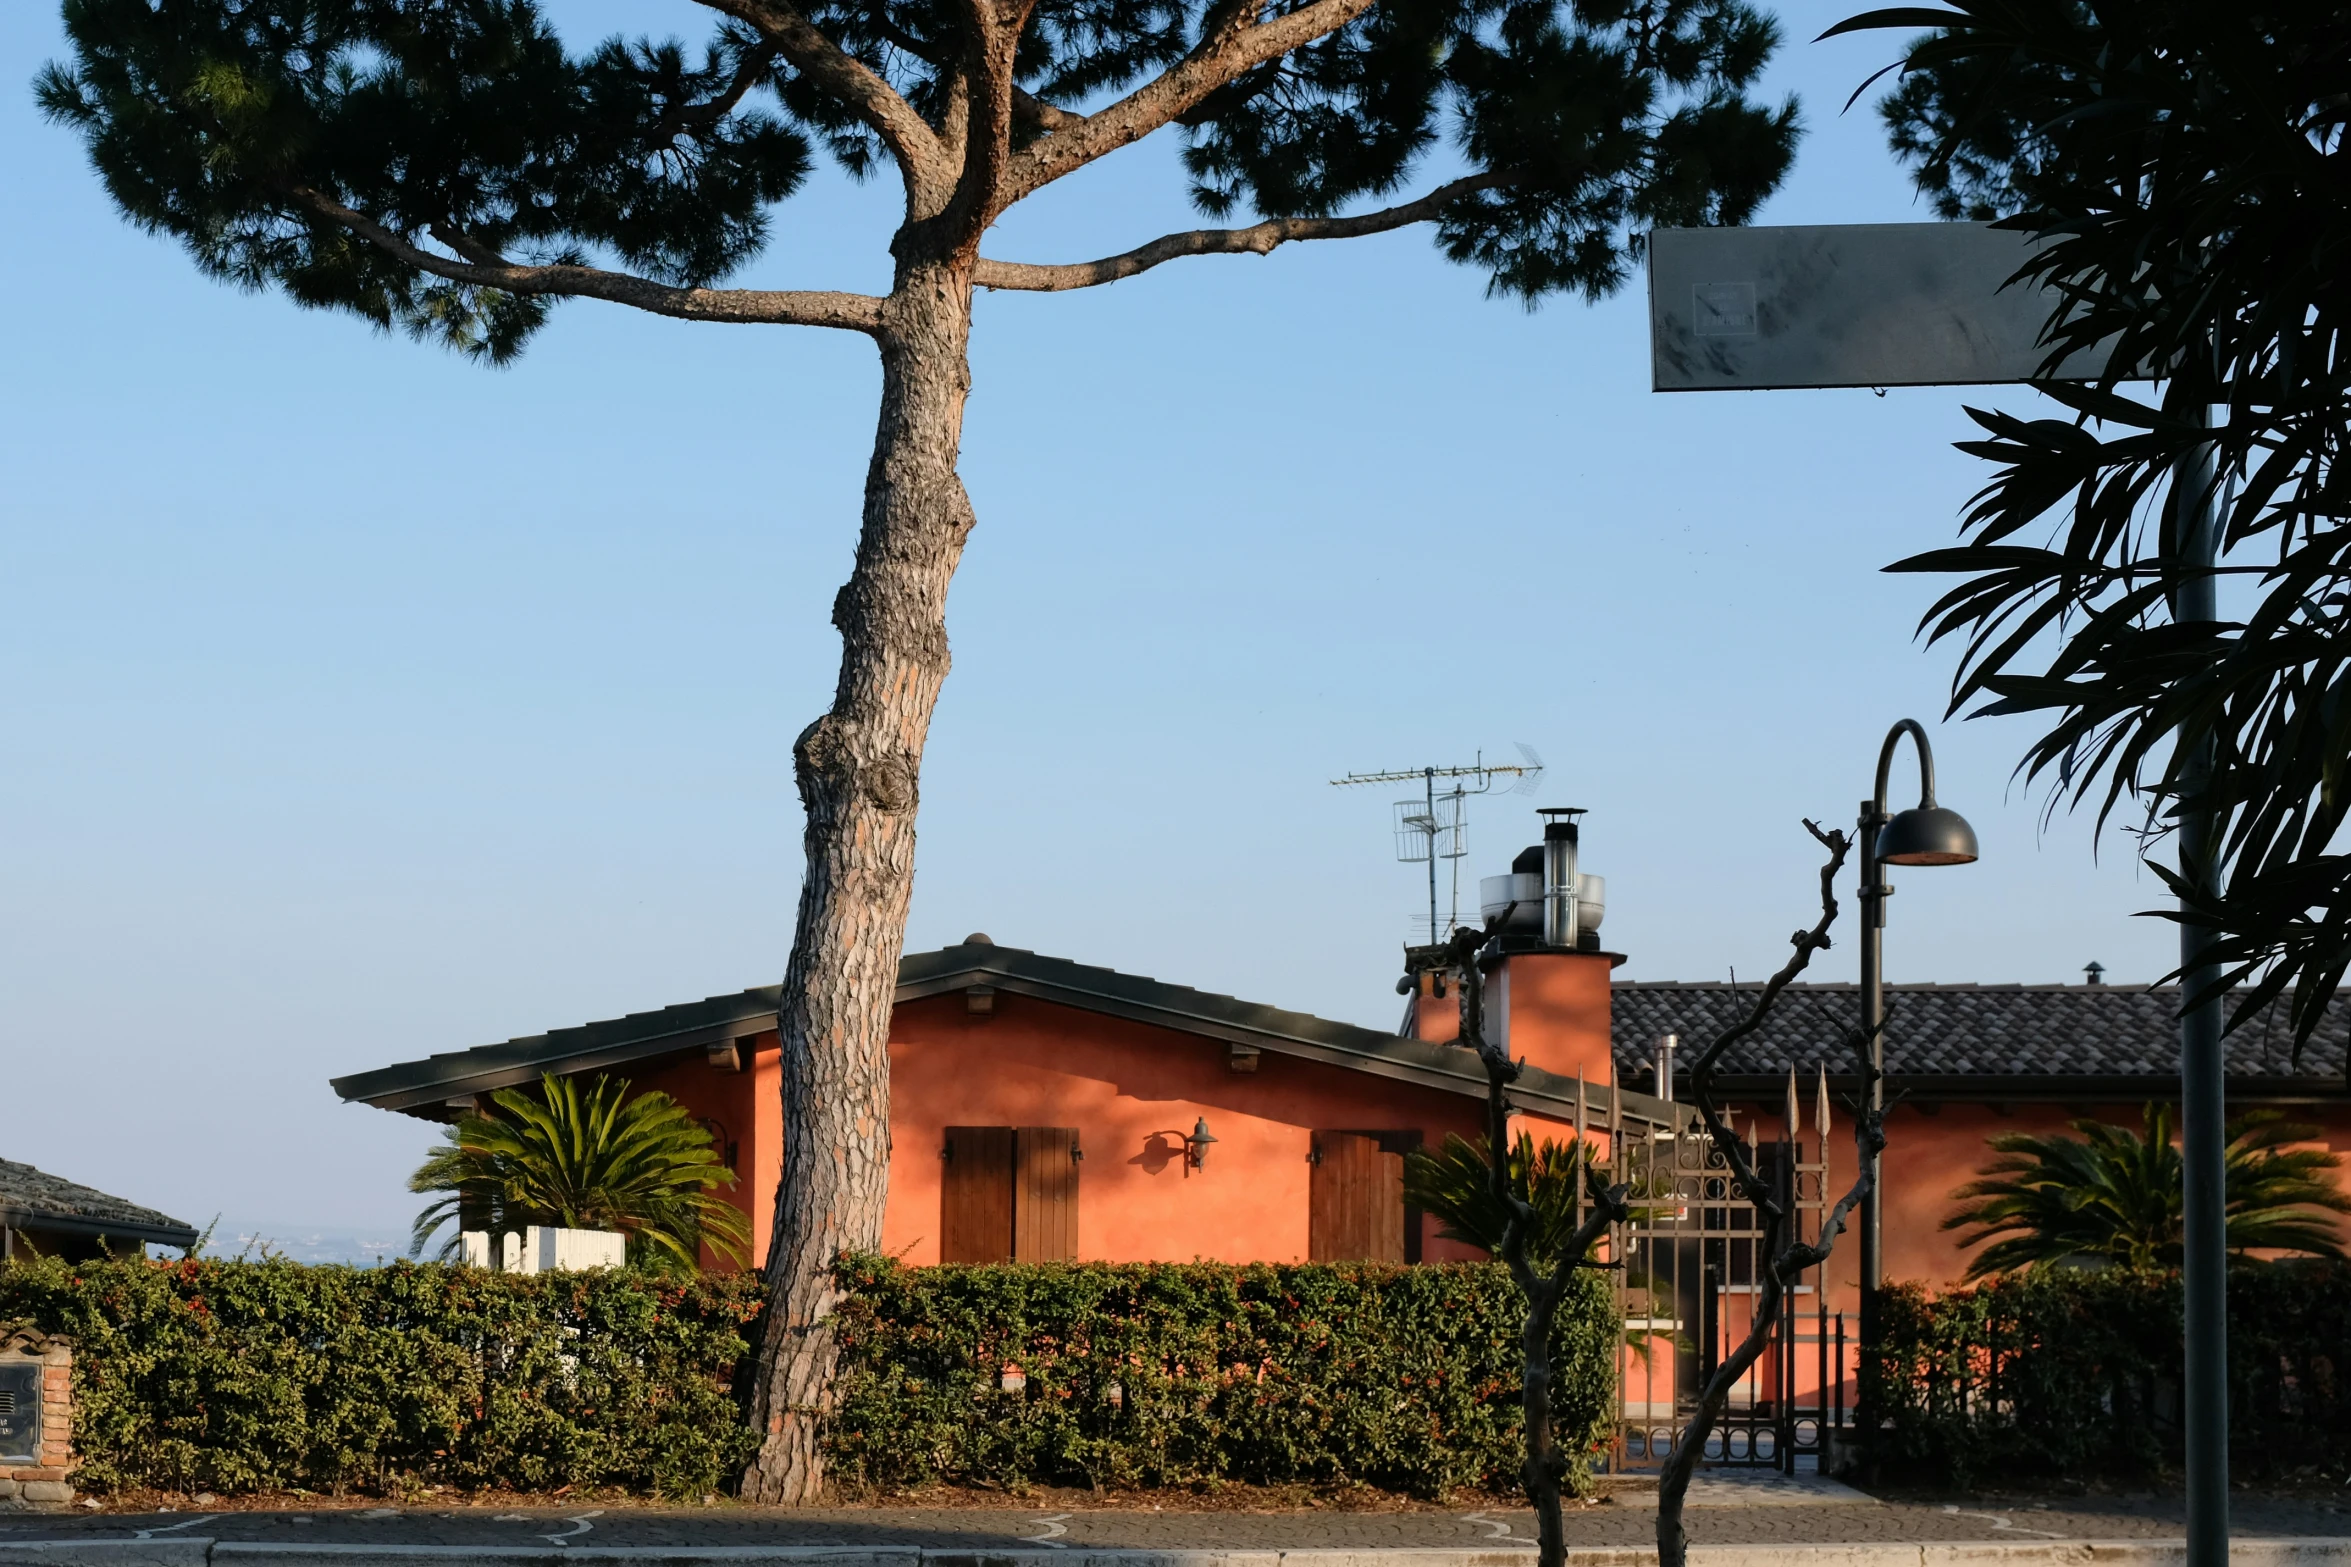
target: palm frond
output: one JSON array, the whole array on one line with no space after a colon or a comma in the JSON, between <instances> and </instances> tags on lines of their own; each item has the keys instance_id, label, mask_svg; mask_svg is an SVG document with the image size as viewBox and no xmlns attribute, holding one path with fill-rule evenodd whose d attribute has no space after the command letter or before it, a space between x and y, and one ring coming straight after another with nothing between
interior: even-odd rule
<instances>
[{"instance_id":1,"label":"palm frond","mask_svg":"<svg viewBox=\"0 0 2351 1567\"><path fill-rule=\"evenodd\" d=\"M498 1090L492 1097L497 1114L462 1116L410 1179L411 1191L442 1194L416 1218L411 1255L420 1255L436 1231L476 1201L487 1207L489 1225L497 1233L537 1225L618 1231L627 1237L631 1264L674 1270L693 1270L703 1246L738 1264L749 1257L749 1222L719 1191L737 1180L714 1149L712 1135L670 1096L653 1090L632 1094L629 1081L599 1075L587 1084L549 1074L534 1094L521 1089ZM441 1248L444 1258L456 1249L454 1238Z\"/></svg>"},{"instance_id":2,"label":"palm frond","mask_svg":"<svg viewBox=\"0 0 2351 1567\"><path fill-rule=\"evenodd\" d=\"M1989 1139L1996 1156L1953 1195L1963 1205L1942 1222L1945 1230L1963 1230L1962 1247L1985 1246L1966 1270L1968 1280L2031 1267L2098 1264L2147 1269L2180 1266L2183 1229L2182 1167L2169 1105L2146 1104L2139 1133L2088 1118L2070 1122L2076 1136L2005 1133ZM2228 1123L2225 1192L2228 1249L2239 1261L2272 1251L2342 1258L2342 1239L2329 1215L2351 1213L2351 1201L2329 1177L2342 1161L2332 1152L2304 1146L2319 1130L2267 1109L2244 1112Z\"/></svg>"}]
</instances>

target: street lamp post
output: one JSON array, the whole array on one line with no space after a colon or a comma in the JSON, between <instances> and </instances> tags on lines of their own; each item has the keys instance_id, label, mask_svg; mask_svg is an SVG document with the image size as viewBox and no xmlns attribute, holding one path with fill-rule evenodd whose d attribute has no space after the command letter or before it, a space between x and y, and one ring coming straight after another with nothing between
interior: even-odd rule
<instances>
[{"instance_id":1,"label":"street lamp post","mask_svg":"<svg viewBox=\"0 0 2351 1567\"><path fill-rule=\"evenodd\" d=\"M1895 890L1883 881L1884 867L1895 865L1939 866L1971 863L1978 858L1977 836L1962 816L1937 804L1932 754L1927 735L1917 720L1903 719L1888 731L1876 766L1874 795L1861 804L1857 835L1860 847L1860 1010L1872 1069L1867 1108L1873 1113L1883 1111L1884 1015L1882 944L1886 899ZM1878 1295L1882 1282L1880 1173L1878 1156L1873 1154L1861 1215L1861 1342L1865 1356L1877 1346ZM1889 816L1887 806L1889 775L1899 741L1906 733L1915 742L1921 774L1921 804ZM1865 1406L1859 1411L1864 1442L1874 1446L1875 1411Z\"/></svg>"}]
</instances>

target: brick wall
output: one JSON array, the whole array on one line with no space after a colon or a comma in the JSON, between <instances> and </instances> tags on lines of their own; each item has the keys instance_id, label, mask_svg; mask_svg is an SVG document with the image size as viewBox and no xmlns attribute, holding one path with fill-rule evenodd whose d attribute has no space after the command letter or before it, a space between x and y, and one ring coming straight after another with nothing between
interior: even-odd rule
<instances>
[{"instance_id":1,"label":"brick wall","mask_svg":"<svg viewBox=\"0 0 2351 1567\"><path fill-rule=\"evenodd\" d=\"M72 1354L69 1344L31 1331L17 1331L0 1340L0 1359L15 1365L33 1359L41 1366L42 1412L38 1461L0 1461L0 1510L60 1508L74 1500L71 1485Z\"/></svg>"}]
</instances>

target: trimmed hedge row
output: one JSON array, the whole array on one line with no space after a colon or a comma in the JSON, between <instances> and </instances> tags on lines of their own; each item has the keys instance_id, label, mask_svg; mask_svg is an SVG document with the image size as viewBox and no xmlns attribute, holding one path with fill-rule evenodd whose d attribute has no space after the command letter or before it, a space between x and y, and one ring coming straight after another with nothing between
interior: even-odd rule
<instances>
[{"instance_id":1,"label":"trimmed hedge row","mask_svg":"<svg viewBox=\"0 0 2351 1567\"><path fill-rule=\"evenodd\" d=\"M1914 1285L1889 1289L1883 1298L1884 1353L1864 1366L1864 1399L1875 1398L1890 1422L1880 1457L1889 1473L1968 1481L2006 1475L2144 1475L2181 1456L2182 1294L2177 1273L2038 1269L1932 1299ZM2351 1265L2293 1261L2232 1269L2229 1284L2231 1456L2240 1478L2270 1477L2301 1469L2351 1467Z\"/></svg>"},{"instance_id":2,"label":"trimmed hedge row","mask_svg":"<svg viewBox=\"0 0 2351 1567\"><path fill-rule=\"evenodd\" d=\"M736 1399L759 1308L756 1276L666 1277L633 1272L518 1276L405 1262L377 1270L225 1261L67 1263L51 1259L0 1267L0 1322L28 1321L76 1344L78 1482L86 1489L392 1491L427 1483L532 1490L609 1485L681 1498L729 1487L757 1444ZM835 1477L853 1487L926 1483L1181 1485L1220 1481L1354 1481L1430 1496L1464 1484L1513 1485L1519 1461L1518 1295L1498 1266L1018 1265L909 1269L880 1258L844 1263L842 1400L829 1436ZM1615 1330L1606 1282L1586 1274L1559 1317L1559 1429L1581 1487L1612 1413Z\"/></svg>"},{"instance_id":3,"label":"trimmed hedge row","mask_svg":"<svg viewBox=\"0 0 2351 1567\"><path fill-rule=\"evenodd\" d=\"M1430 1497L1462 1485L1514 1486L1522 1458L1519 1332L1524 1307L1498 1265L1012 1265L910 1269L870 1258L847 1265L851 1294L840 1319L846 1360L831 1448L836 1475L852 1485L1024 1481L1116 1487L1242 1482L1357 1482ZM1582 1490L1613 1413L1617 1325L1604 1276L1587 1272L1562 1308L1556 1333L1558 1431Z\"/></svg>"},{"instance_id":4,"label":"trimmed hedge row","mask_svg":"<svg viewBox=\"0 0 2351 1567\"><path fill-rule=\"evenodd\" d=\"M392 1489L427 1482L529 1490L614 1485L671 1496L696 1496L732 1481L755 1446L730 1387L758 1306L755 1276L666 1277L633 1272L526 1276L402 1263L377 1270L221 1261L69 1263L46 1259L0 1267L0 1323L26 1320L75 1344L77 1484L94 1492L141 1486L183 1491Z\"/></svg>"}]
</instances>

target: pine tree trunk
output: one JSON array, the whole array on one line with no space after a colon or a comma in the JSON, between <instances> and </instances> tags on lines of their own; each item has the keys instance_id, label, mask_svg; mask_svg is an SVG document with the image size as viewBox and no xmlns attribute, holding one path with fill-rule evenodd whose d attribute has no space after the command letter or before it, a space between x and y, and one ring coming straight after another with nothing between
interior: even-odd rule
<instances>
[{"instance_id":1,"label":"pine tree trunk","mask_svg":"<svg viewBox=\"0 0 2351 1567\"><path fill-rule=\"evenodd\" d=\"M806 871L780 1010L784 1144L752 1413L764 1440L742 1483L745 1499L782 1505L813 1502L823 1485L822 1424L830 1409L837 1351L829 1319L838 1299L832 1268L842 1252L879 1250L888 1187L890 1086L887 1044L912 883L920 757L949 660L943 613L949 585L974 517L956 469L968 374L970 290L967 266L902 266L882 338L883 392L854 571L833 605L844 650L833 708L800 735L794 757L805 816Z\"/></svg>"}]
</instances>

